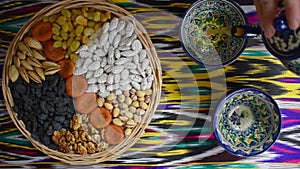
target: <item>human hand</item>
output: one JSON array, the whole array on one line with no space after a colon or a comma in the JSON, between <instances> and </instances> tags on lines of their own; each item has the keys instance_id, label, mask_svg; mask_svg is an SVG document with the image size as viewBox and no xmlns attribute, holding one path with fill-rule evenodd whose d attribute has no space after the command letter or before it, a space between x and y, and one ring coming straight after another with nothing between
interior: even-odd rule
<instances>
[{"instance_id":1,"label":"human hand","mask_svg":"<svg viewBox=\"0 0 300 169\"><path fill-rule=\"evenodd\" d=\"M254 2L259 20L260 20L260 24L266 38L268 38L272 37L275 33L275 29L273 26L273 22L276 17L278 17L279 13L280 13L280 9L277 5L277 4L279 0L254 0ZM284 7L287 20L289 28L294 30L298 28L300 25L300 0L283 0Z\"/></svg>"}]
</instances>

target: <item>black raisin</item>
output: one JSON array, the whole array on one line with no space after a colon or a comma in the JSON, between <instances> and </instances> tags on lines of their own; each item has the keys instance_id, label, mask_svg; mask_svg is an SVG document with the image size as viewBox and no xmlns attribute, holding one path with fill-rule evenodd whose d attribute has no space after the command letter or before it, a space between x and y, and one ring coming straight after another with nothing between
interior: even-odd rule
<instances>
[{"instance_id":1,"label":"black raisin","mask_svg":"<svg viewBox=\"0 0 300 169\"><path fill-rule=\"evenodd\" d=\"M61 123L55 122L53 123L52 123L55 130L61 130L62 128L62 127Z\"/></svg>"},{"instance_id":2,"label":"black raisin","mask_svg":"<svg viewBox=\"0 0 300 169\"><path fill-rule=\"evenodd\" d=\"M22 84L17 84L15 87L16 90L19 94L24 95L26 91L26 87Z\"/></svg>"}]
</instances>

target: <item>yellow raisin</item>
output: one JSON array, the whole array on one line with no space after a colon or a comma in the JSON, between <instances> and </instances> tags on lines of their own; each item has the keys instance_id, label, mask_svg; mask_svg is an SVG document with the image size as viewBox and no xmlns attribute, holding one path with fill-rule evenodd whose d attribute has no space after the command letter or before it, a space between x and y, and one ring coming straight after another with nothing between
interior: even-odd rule
<instances>
[{"instance_id":1,"label":"yellow raisin","mask_svg":"<svg viewBox=\"0 0 300 169\"><path fill-rule=\"evenodd\" d=\"M45 18L44 16L42 20L45 22L48 22L49 20L49 16L45 16Z\"/></svg>"},{"instance_id":2,"label":"yellow raisin","mask_svg":"<svg viewBox=\"0 0 300 169\"><path fill-rule=\"evenodd\" d=\"M53 24L52 31L55 35L60 35L60 27L54 26Z\"/></svg>"},{"instance_id":3,"label":"yellow raisin","mask_svg":"<svg viewBox=\"0 0 300 169\"><path fill-rule=\"evenodd\" d=\"M75 37L76 35L76 30L74 30L70 32L69 37Z\"/></svg>"},{"instance_id":4,"label":"yellow raisin","mask_svg":"<svg viewBox=\"0 0 300 169\"><path fill-rule=\"evenodd\" d=\"M80 41L81 41L82 37L81 39L81 36L77 36L76 35L75 40Z\"/></svg>"},{"instance_id":5,"label":"yellow raisin","mask_svg":"<svg viewBox=\"0 0 300 169\"><path fill-rule=\"evenodd\" d=\"M101 28L102 26L102 24L101 23L97 23L94 28L96 29L94 30L97 30Z\"/></svg>"},{"instance_id":6,"label":"yellow raisin","mask_svg":"<svg viewBox=\"0 0 300 169\"><path fill-rule=\"evenodd\" d=\"M80 42L75 40L76 41L73 41L70 47L70 50L73 52L77 51L80 45Z\"/></svg>"},{"instance_id":7,"label":"yellow raisin","mask_svg":"<svg viewBox=\"0 0 300 169\"><path fill-rule=\"evenodd\" d=\"M68 22L69 31L71 31L69 32L73 31L73 27L74 28L72 23L70 22Z\"/></svg>"},{"instance_id":8,"label":"yellow raisin","mask_svg":"<svg viewBox=\"0 0 300 169\"><path fill-rule=\"evenodd\" d=\"M49 22L53 23L54 22L56 21L57 17L57 15L51 15L49 18Z\"/></svg>"},{"instance_id":9,"label":"yellow raisin","mask_svg":"<svg viewBox=\"0 0 300 169\"><path fill-rule=\"evenodd\" d=\"M76 29L76 35L79 36L81 35L84 29L84 26L82 25L78 25Z\"/></svg>"},{"instance_id":10,"label":"yellow raisin","mask_svg":"<svg viewBox=\"0 0 300 169\"><path fill-rule=\"evenodd\" d=\"M68 38L68 33L63 31L62 29L61 31L61 37L65 40L69 39Z\"/></svg>"},{"instance_id":11,"label":"yellow raisin","mask_svg":"<svg viewBox=\"0 0 300 169\"><path fill-rule=\"evenodd\" d=\"M98 11L97 11L93 13L93 20L97 22L98 21L100 21L100 17L101 13Z\"/></svg>"},{"instance_id":12,"label":"yellow raisin","mask_svg":"<svg viewBox=\"0 0 300 169\"><path fill-rule=\"evenodd\" d=\"M73 15L77 15L81 14L80 10L78 9L72 9L71 12Z\"/></svg>"},{"instance_id":13,"label":"yellow raisin","mask_svg":"<svg viewBox=\"0 0 300 169\"><path fill-rule=\"evenodd\" d=\"M66 23L62 24L62 29L64 32L68 32L69 30L69 25L66 21Z\"/></svg>"},{"instance_id":14,"label":"yellow raisin","mask_svg":"<svg viewBox=\"0 0 300 169\"><path fill-rule=\"evenodd\" d=\"M94 15L93 12L88 12L86 17L87 17L88 20L93 20Z\"/></svg>"},{"instance_id":15,"label":"yellow raisin","mask_svg":"<svg viewBox=\"0 0 300 169\"><path fill-rule=\"evenodd\" d=\"M89 36L93 34L95 31L95 30L89 27L88 27L84 29L84 34L85 36Z\"/></svg>"},{"instance_id":16,"label":"yellow raisin","mask_svg":"<svg viewBox=\"0 0 300 169\"><path fill-rule=\"evenodd\" d=\"M89 37L87 36L83 36L82 41L83 44L87 44L89 41Z\"/></svg>"},{"instance_id":17,"label":"yellow raisin","mask_svg":"<svg viewBox=\"0 0 300 169\"><path fill-rule=\"evenodd\" d=\"M77 16L75 20L76 22L77 23L81 25L82 25L86 26L87 24L87 19L84 17L80 15L78 16Z\"/></svg>"},{"instance_id":18,"label":"yellow raisin","mask_svg":"<svg viewBox=\"0 0 300 169\"><path fill-rule=\"evenodd\" d=\"M67 42L65 41L62 42L62 47L63 49L67 49Z\"/></svg>"},{"instance_id":19,"label":"yellow raisin","mask_svg":"<svg viewBox=\"0 0 300 169\"><path fill-rule=\"evenodd\" d=\"M94 25L97 24L93 21L89 21L87 25L87 26L92 28L96 26Z\"/></svg>"},{"instance_id":20,"label":"yellow raisin","mask_svg":"<svg viewBox=\"0 0 300 169\"><path fill-rule=\"evenodd\" d=\"M73 52L70 56L71 61L75 64L78 58L78 55L74 53Z\"/></svg>"},{"instance_id":21,"label":"yellow raisin","mask_svg":"<svg viewBox=\"0 0 300 169\"><path fill-rule=\"evenodd\" d=\"M111 14L108 10L106 13L105 11L105 14L107 18L107 19L111 19Z\"/></svg>"},{"instance_id":22,"label":"yellow raisin","mask_svg":"<svg viewBox=\"0 0 300 169\"><path fill-rule=\"evenodd\" d=\"M82 12L84 17L88 18L86 17L88 17L88 12L84 10Z\"/></svg>"},{"instance_id":23,"label":"yellow raisin","mask_svg":"<svg viewBox=\"0 0 300 169\"><path fill-rule=\"evenodd\" d=\"M56 22L60 25L62 25L66 22L67 18L64 16L59 16Z\"/></svg>"},{"instance_id":24,"label":"yellow raisin","mask_svg":"<svg viewBox=\"0 0 300 169\"><path fill-rule=\"evenodd\" d=\"M69 48L74 40L73 36L72 38L71 36L67 41L67 45Z\"/></svg>"},{"instance_id":25,"label":"yellow raisin","mask_svg":"<svg viewBox=\"0 0 300 169\"><path fill-rule=\"evenodd\" d=\"M53 39L57 41L62 41L62 37L58 35L53 35Z\"/></svg>"},{"instance_id":26,"label":"yellow raisin","mask_svg":"<svg viewBox=\"0 0 300 169\"><path fill-rule=\"evenodd\" d=\"M101 22L106 22L108 19L105 14L101 14L100 17Z\"/></svg>"},{"instance_id":27,"label":"yellow raisin","mask_svg":"<svg viewBox=\"0 0 300 169\"><path fill-rule=\"evenodd\" d=\"M62 46L62 42L60 41L55 41L53 45L54 48L58 48Z\"/></svg>"},{"instance_id":28,"label":"yellow raisin","mask_svg":"<svg viewBox=\"0 0 300 169\"><path fill-rule=\"evenodd\" d=\"M65 9L64 8L61 12L62 15L68 18L72 17L71 16L71 12L69 10Z\"/></svg>"},{"instance_id":29,"label":"yellow raisin","mask_svg":"<svg viewBox=\"0 0 300 169\"><path fill-rule=\"evenodd\" d=\"M81 9L82 13L84 11L88 11L89 9L89 8L85 6L86 7L82 7Z\"/></svg>"}]
</instances>

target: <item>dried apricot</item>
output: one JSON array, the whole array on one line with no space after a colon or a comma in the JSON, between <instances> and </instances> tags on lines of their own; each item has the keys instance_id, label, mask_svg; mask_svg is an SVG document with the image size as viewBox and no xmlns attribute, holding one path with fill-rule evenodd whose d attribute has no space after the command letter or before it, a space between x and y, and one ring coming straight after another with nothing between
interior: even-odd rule
<instances>
[{"instance_id":1,"label":"dried apricot","mask_svg":"<svg viewBox=\"0 0 300 169\"><path fill-rule=\"evenodd\" d=\"M65 83L66 88L66 92L69 96L74 97L78 97L82 95L86 90L88 86L88 83L85 77L81 76L77 76L73 75L73 76L68 77Z\"/></svg>"},{"instance_id":2,"label":"dried apricot","mask_svg":"<svg viewBox=\"0 0 300 169\"><path fill-rule=\"evenodd\" d=\"M90 113L90 117L89 119L92 125L96 128L103 128L107 126L112 120L112 116L111 112L107 109L103 107L99 107L97 108Z\"/></svg>"},{"instance_id":3,"label":"dried apricot","mask_svg":"<svg viewBox=\"0 0 300 169\"><path fill-rule=\"evenodd\" d=\"M85 93L75 99L75 104L76 110L80 112L81 113L87 114L94 110L94 109L98 107L97 102L97 98L96 93Z\"/></svg>"},{"instance_id":4,"label":"dried apricot","mask_svg":"<svg viewBox=\"0 0 300 169\"><path fill-rule=\"evenodd\" d=\"M124 138L124 132L122 128L113 124L109 124L106 128L105 126L104 135L104 140L109 144L116 145L114 144L119 144Z\"/></svg>"},{"instance_id":5,"label":"dried apricot","mask_svg":"<svg viewBox=\"0 0 300 169\"><path fill-rule=\"evenodd\" d=\"M48 59L55 62L63 59L66 52L66 50L61 47L57 48L54 47L54 45L55 41L53 40L49 40L44 43L44 50L43 50L47 58Z\"/></svg>"},{"instance_id":6,"label":"dried apricot","mask_svg":"<svg viewBox=\"0 0 300 169\"><path fill-rule=\"evenodd\" d=\"M59 64L61 69L60 70L58 73L60 75L64 78L66 79L67 78L72 75L75 70L75 66L73 62L69 59L65 59L58 61L58 65Z\"/></svg>"},{"instance_id":7,"label":"dried apricot","mask_svg":"<svg viewBox=\"0 0 300 169\"><path fill-rule=\"evenodd\" d=\"M32 28L32 33L33 37L34 37L38 40L42 42L44 42L51 39L53 34L52 29L52 24L48 22L46 22L40 21L36 23Z\"/></svg>"}]
</instances>

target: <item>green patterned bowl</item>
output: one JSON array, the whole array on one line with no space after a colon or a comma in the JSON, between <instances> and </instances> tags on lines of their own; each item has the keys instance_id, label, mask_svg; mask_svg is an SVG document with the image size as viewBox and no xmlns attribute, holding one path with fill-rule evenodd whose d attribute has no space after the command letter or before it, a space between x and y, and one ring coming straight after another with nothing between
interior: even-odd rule
<instances>
[{"instance_id":1,"label":"green patterned bowl","mask_svg":"<svg viewBox=\"0 0 300 169\"><path fill-rule=\"evenodd\" d=\"M233 62L243 51L247 43L247 39L245 38L237 37L233 35L232 30L235 26L247 25L247 20L244 12L233 0L199 0L192 5L187 11L183 18L180 29L180 37L183 48L190 57L198 63L202 65L214 67L224 66Z\"/></svg>"},{"instance_id":2,"label":"green patterned bowl","mask_svg":"<svg viewBox=\"0 0 300 169\"><path fill-rule=\"evenodd\" d=\"M275 101L272 97L258 89L254 88L243 88L232 92L221 100L215 110L214 120L214 133L216 138L220 145L233 155L246 157L259 154L269 149L276 141L279 135L281 127L281 116L279 108Z\"/></svg>"}]
</instances>

